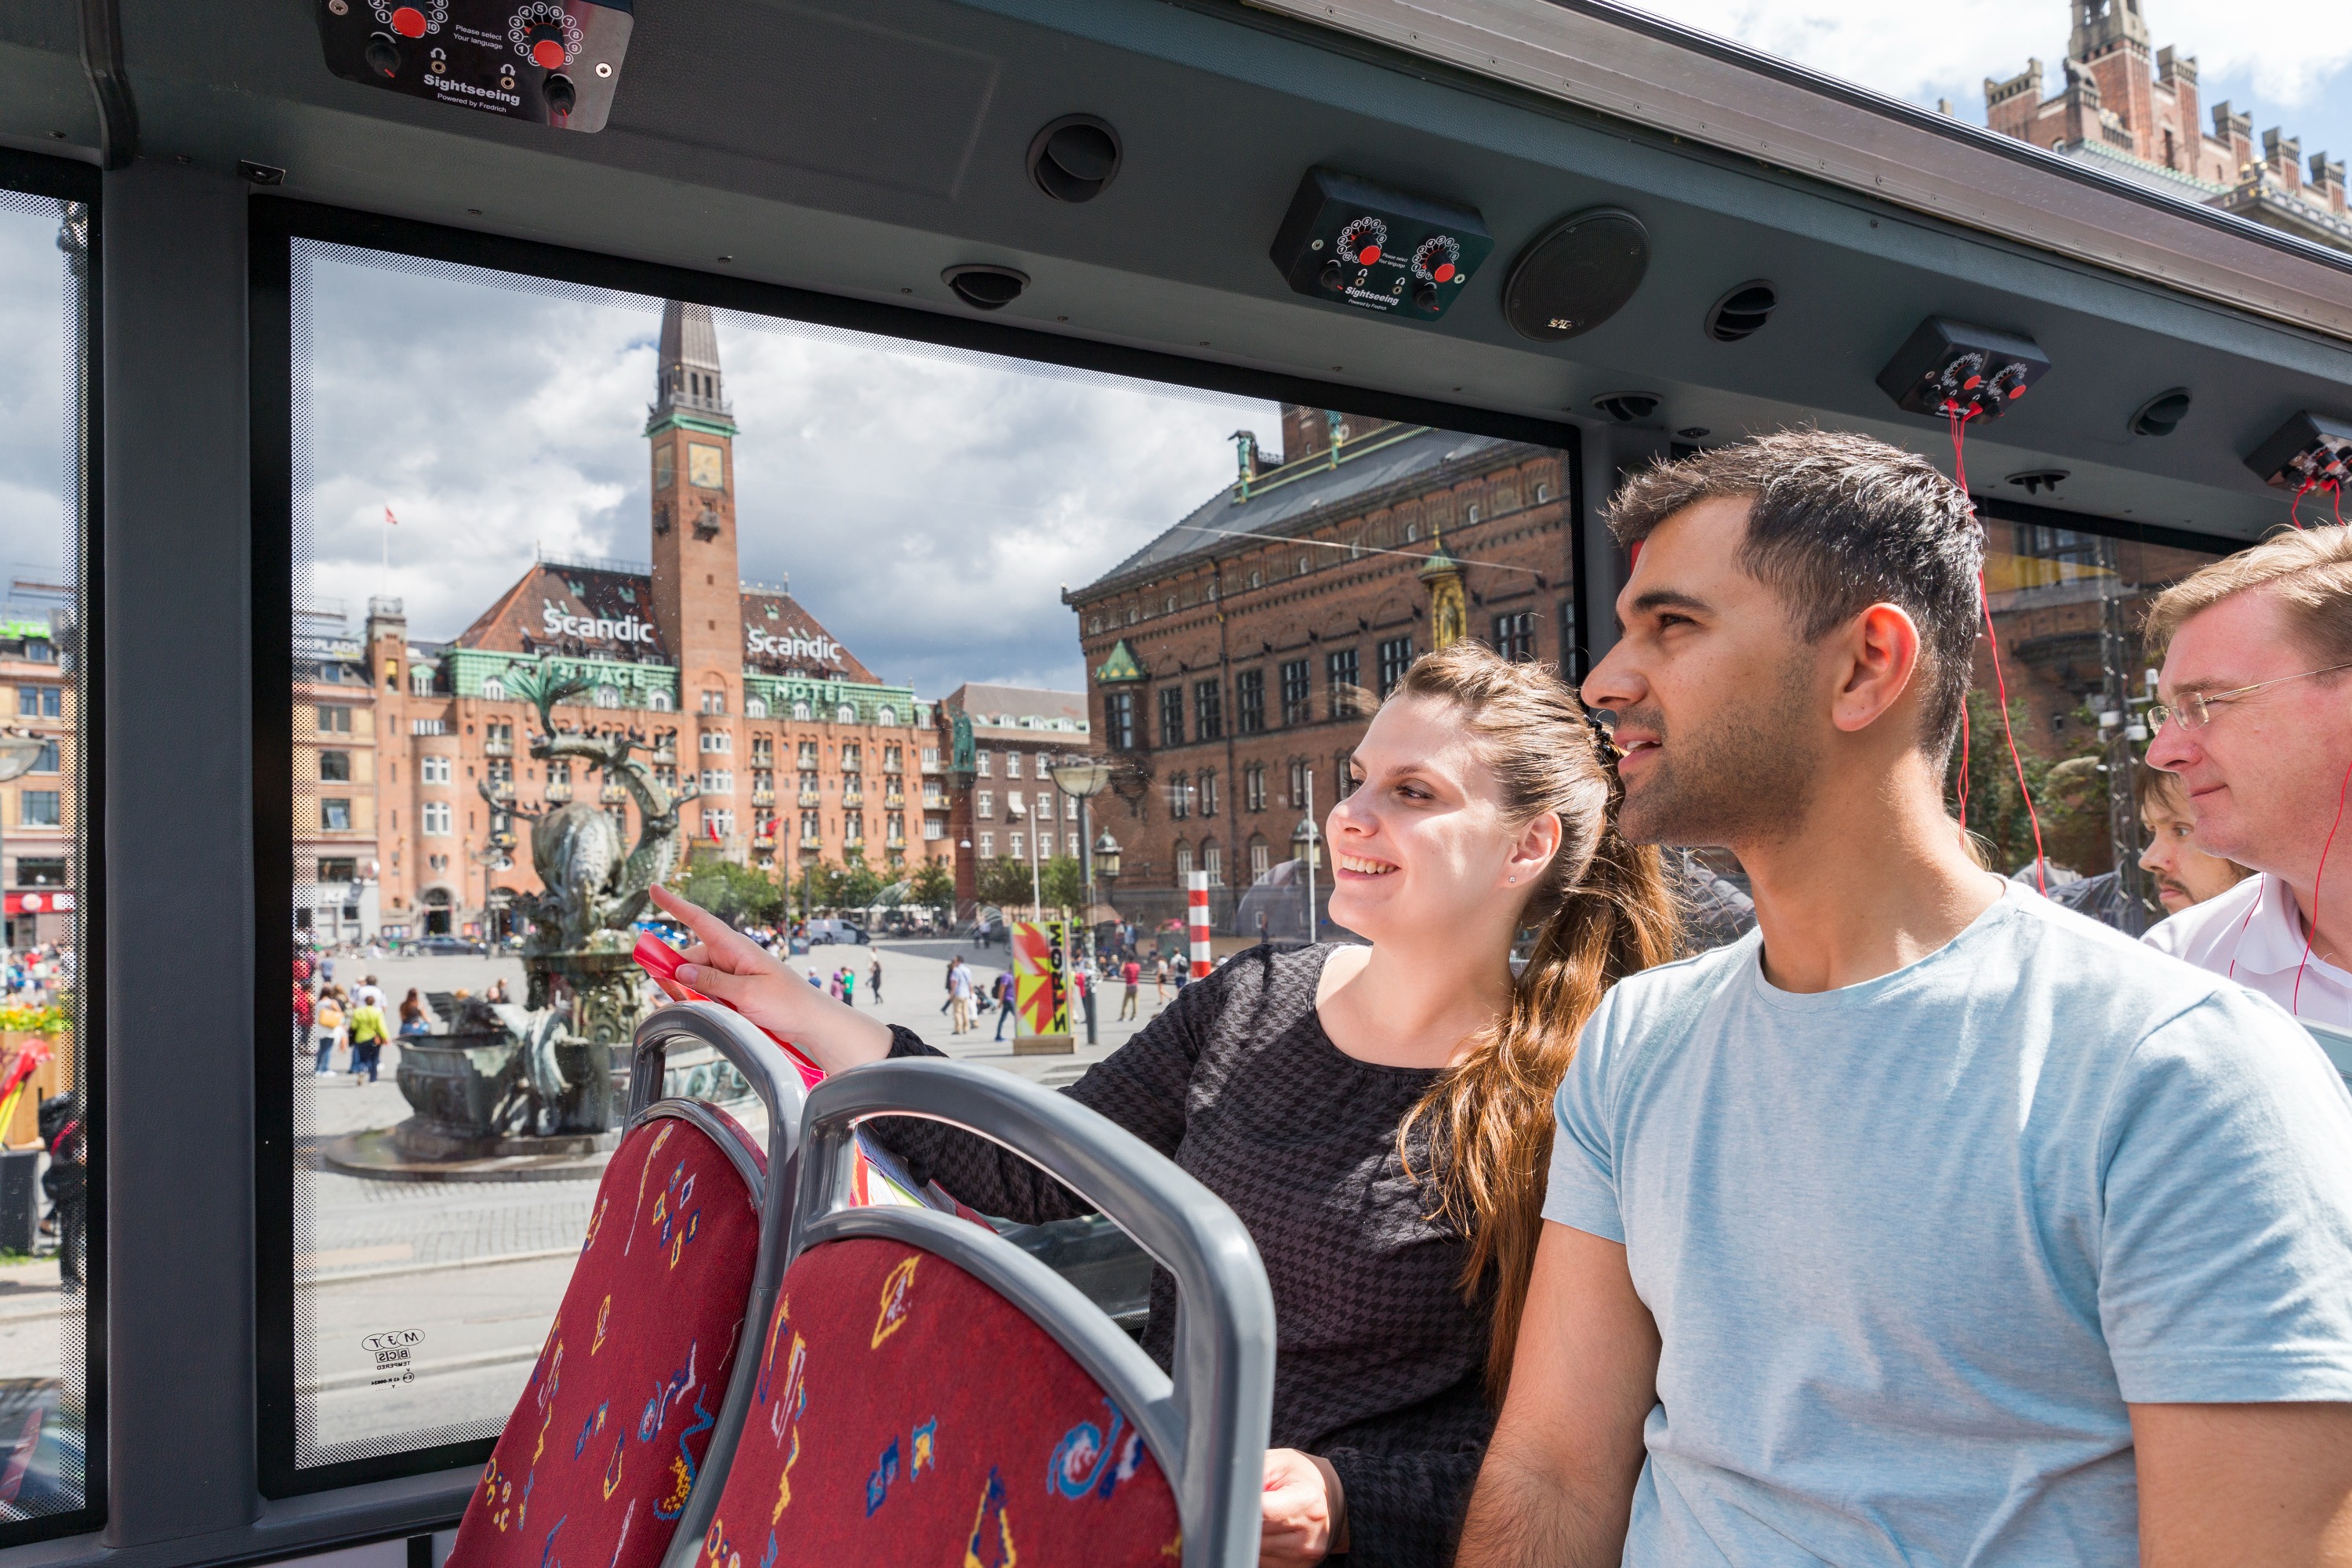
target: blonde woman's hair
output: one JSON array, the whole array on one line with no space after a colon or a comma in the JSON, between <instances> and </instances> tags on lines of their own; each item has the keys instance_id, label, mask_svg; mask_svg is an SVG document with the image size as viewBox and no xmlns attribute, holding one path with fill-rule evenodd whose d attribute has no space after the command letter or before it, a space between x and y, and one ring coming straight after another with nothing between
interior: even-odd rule
<instances>
[{"instance_id":1,"label":"blonde woman's hair","mask_svg":"<svg viewBox=\"0 0 2352 1568\"><path fill-rule=\"evenodd\" d=\"M1676 956L1681 931L1677 905L1656 847L1630 845L1615 830L1616 779L1573 691L1549 666L1509 662L1480 645L1462 641L1417 661L1387 700L1432 699L1451 705L1476 739L1478 752L1500 785L1507 819L1520 826L1548 813L1561 822L1561 843L1528 896L1521 923L1535 930L1529 959L1516 978L1508 1011L1475 1040L1466 1059L1443 1076L1405 1117L1398 1135L1401 1153L1416 1125L1427 1124L1435 1211L1466 1235L1469 1249L1461 1284L1470 1299L1491 1288L1495 1306L1486 1384L1496 1404L1506 1388L1542 1222L1540 1213L1553 1137L1552 1100L1574 1052L1580 1032L1608 988L1623 976Z\"/></svg>"}]
</instances>

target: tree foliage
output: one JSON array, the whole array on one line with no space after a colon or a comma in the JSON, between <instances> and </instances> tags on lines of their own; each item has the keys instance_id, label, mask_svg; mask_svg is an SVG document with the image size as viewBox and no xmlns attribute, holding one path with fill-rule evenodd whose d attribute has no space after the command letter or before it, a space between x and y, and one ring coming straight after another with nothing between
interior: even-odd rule
<instances>
[{"instance_id":1,"label":"tree foliage","mask_svg":"<svg viewBox=\"0 0 2352 1568\"><path fill-rule=\"evenodd\" d=\"M2021 744L2022 770L2042 832L2044 850L2053 864L2087 872L2106 869L2109 858L2105 775L2100 744L2087 723L2074 731L2082 738L2058 754L2045 754ZM1995 699L1973 687L1966 694L1968 723L1966 826L1985 850L1992 869L2006 876L2030 865L2034 858L2034 837ZM1946 808L1958 816L1963 756L1956 746L1947 774ZM2026 704L2014 699L2010 705L2010 724L2021 740L2032 734Z\"/></svg>"},{"instance_id":2,"label":"tree foliage","mask_svg":"<svg viewBox=\"0 0 2352 1568\"><path fill-rule=\"evenodd\" d=\"M785 890L771 873L714 857L695 858L679 882L680 893L734 925L776 923L785 916Z\"/></svg>"},{"instance_id":3,"label":"tree foliage","mask_svg":"<svg viewBox=\"0 0 2352 1568\"><path fill-rule=\"evenodd\" d=\"M1041 863L1040 874L1045 907L1081 910L1086 900L1082 868L1077 858L1065 855L1053 857Z\"/></svg>"},{"instance_id":4,"label":"tree foliage","mask_svg":"<svg viewBox=\"0 0 2352 1568\"><path fill-rule=\"evenodd\" d=\"M946 863L938 859L925 859L910 878L909 902L945 911L954 900L954 877Z\"/></svg>"},{"instance_id":5,"label":"tree foliage","mask_svg":"<svg viewBox=\"0 0 2352 1568\"><path fill-rule=\"evenodd\" d=\"M979 868L978 892L982 901L1003 907L1026 907L1033 902L1033 882L1028 862L1006 858L995 858L982 863Z\"/></svg>"}]
</instances>

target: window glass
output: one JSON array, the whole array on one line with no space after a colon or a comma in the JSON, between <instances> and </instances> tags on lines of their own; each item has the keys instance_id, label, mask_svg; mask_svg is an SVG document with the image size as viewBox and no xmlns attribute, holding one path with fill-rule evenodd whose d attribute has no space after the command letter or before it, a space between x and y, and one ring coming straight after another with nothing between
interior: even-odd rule
<instances>
[{"instance_id":1,"label":"window glass","mask_svg":"<svg viewBox=\"0 0 2352 1568\"><path fill-rule=\"evenodd\" d=\"M1967 703L1966 763L1955 750L1949 799L1957 815L1965 781L1967 822L1997 871L2032 875L2037 820L2053 893L2082 879L2098 883L2067 897L2086 900L2085 912L2105 912L2135 931L2163 916L2136 859L2147 840L2131 794L2133 769L2146 753L2150 660L2138 631L2154 594L2218 557L2192 543L2099 535L2067 526L2063 514L1979 500L1987 538L1985 587L2000 652L1998 677L1989 653L1980 651ZM2022 795L2008 747L2014 735L2027 787ZM2000 683L2006 682L2008 723L2004 729Z\"/></svg>"},{"instance_id":2,"label":"window glass","mask_svg":"<svg viewBox=\"0 0 2352 1568\"><path fill-rule=\"evenodd\" d=\"M0 542L8 572L0 623L0 687L15 688L0 709L13 717L0 731L0 889L5 889L0 957L0 1544L47 1520L46 1534L87 1505L88 1283L101 1257L89 1233L89 1094L82 1074L79 999L82 749L79 637L89 384L89 210L79 205L0 190Z\"/></svg>"},{"instance_id":3,"label":"window glass","mask_svg":"<svg viewBox=\"0 0 2352 1568\"><path fill-rule=\"evenodd\" d=\"M1224 780L1263 810L1266 772L1309 748L1267 732L1274 667L1283 724L1332 731L1317 754L1352 742L1365 716L1309 702L1313 660L1364 626L1389 639L1431 614L1418 560L1357 550L1378 498L1567 471L1555 450L1282 405L299 240L292 255L293 687L289 705L296 982L311 1018L289 1028L293 1215L292 1340L280 1368L296 1472L471 1453L502 1425L546 1331L617 1130L609 1074L647 996L626 973L604 988L578 960L625 943L639 880L655 871L826 979L845 969L877 1017L942 1036L934 993L955 930L991 908L1010 921L1082 910L1146 942L1184 913L1177 867L1273 874L1292 825L1236 826ZM1518 517L1446 533L1475 588L1489 570L1566 595L1564 536ZM528 1077L519 1052L539 1028L577 1045L577 1093ZM756 1109L712 1062L678 1059L672 1078L756 1123ZM1209 592L1217 573L1234 584L1267 531L1282 539L1273 588ZM1108 763L1107 784L1080 805L1055 763L1079 752ZM1258 663L1233 670L1214 616L1167 612L1212 599ZM954 1046L1032 1075L1052 1058L1012 1057L977 1033ZM1360 679L1352 642L1325 666L1335 689ZM1122 850L1117 881L1087 875L1106 837ZM1261 431L1239 488L1231 431ZM353 1026L380 992L389 1041ZM1094 1051L1114 1047L1135 1024L1108 1021ZM461 341L468 374L450 377L446 344ZM1292 582L1300 557L1317 575L1312 597Z\"/></svg>"}]
</instances>

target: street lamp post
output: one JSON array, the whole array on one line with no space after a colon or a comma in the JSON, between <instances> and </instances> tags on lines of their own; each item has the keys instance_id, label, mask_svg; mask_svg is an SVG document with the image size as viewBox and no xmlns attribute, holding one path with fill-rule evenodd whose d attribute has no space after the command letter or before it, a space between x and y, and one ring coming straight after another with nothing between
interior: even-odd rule
<instances>
[{"instance_id":1,"label":"street lamp post","mask_svg":"<svg viewBox=\"0 0 2352 1568\"><path fill-rule=\"evenodd\" d=\"M1084 755L1073 755L1055 760L1048 768L1056 788L1078 802L1084 908L1076 923L1089 928L1087 952L1093 950L1090 931L1093 899L1093 857L1087 839L1089 825L1087 802L1108 784L1113 771L1109 763ZM1097 1044L1097 1026L1091 1007L1087 1018L1088 1044Z\"/></svg>"}]
</instances>

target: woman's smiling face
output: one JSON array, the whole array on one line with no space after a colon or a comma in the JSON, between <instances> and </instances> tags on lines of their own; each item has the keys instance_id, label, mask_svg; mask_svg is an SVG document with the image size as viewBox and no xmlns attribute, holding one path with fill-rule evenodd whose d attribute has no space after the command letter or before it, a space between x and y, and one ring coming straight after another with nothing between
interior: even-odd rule
<instances>
[{"instance_id":1,"label":"woman's smiling face","mask_svg":"<svg viewBox=\"0 0 2352 1568\"><path fill-rule=\"evenodd\" d=\"M1403 697L1381 705L1351 757L1356 788L1331 809L1324 825L1333 882L1328 918L1376 942L1442 934L1489 922L1498 897L1522 903L1532 886L1525 867L1511 863L1526 832L1507 821L1498 783L1475 749L1475 738L1453 705L1430 697Z\"/></svg>"}]
</instances>

